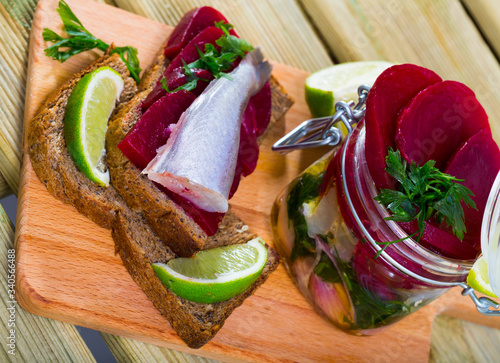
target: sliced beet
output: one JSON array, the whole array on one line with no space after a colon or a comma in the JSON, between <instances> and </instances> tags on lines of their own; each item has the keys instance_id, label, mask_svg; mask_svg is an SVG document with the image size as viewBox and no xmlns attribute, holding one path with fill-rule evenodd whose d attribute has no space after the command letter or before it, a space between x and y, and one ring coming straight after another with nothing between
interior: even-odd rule
<instances>
[{"instance_id":1,"label":"sliced beet","mask_svg":"<svg viewBox=\"0 0 500 363\"><path fill-rule=\"evenodd\" d=\"M445 172L457 178L465 180L461 183L469 188L474 194L472 198L476 204L477 210L469 207L464 207L465 223L467 230L464 240L476 248L477 252L481 249L480 237L482 221L485 208L488 197L495 178L500 169L500 151L497 145L491 136L489 130L483 129L464 143L453 156L445 169Z\"/></svg>"},{"instance_id":2,"label":"sliced beet","mask_svg":"<svg viewBox=\"0 0 500 363\"><path fill-rule=\"evenodd\" d=\"M255 124L257 136L263 135L269 124L271 116L272 108L272 94L270 84L268 81L258 93L251 97L249 101L249 105L253 108L253 116L255 120ZM246 109L242 123L246 117L247 111Z\"/></svg>"},{"instance_id":3,"label":"sliced beet","mask_svg":"<svg viewBox=\"0 0 500 363\"><path fill-rule=\"evenodd\" d=\"M441 228L432 222L427 222L422 236L419 242L422 246L442 256L455 259L470 260L476 258L478 255L478 251L465 241L461 241L454 235ZM400 223L399 224L408 234L412 234L418 231L418 225L416 221Z\"/></svg>"},{"instance_id":4,"label":"sliced beet","mask_svg":"<svg viewBox=\"0 0 500 363\"><path fill-rule=\"evenodd\" d=\"M186 91L178 91L180 92L169 93L165 95L152 105L118 145L118 147L127 158L136 166L140 169L144 169L147 165L156 155L156 150L165 144L170 134L168 126L176 123L182 114L196 98L194 94Z\"/></svg>"},{"instance_id":5,"label":"sliced beet","mask_svg":"<svg viewBox=\"0 0 500 363\"><path fill-rule=\"evenodd\" d=\"M187 79L183 69L184 62L188 64L200 59L198 49L204 52L205 44L213 44L218 51L221 48L215 43L224 33L221 29L211 26L202 31L189 42L168 66L164 73L166 79L166 83L171 91L186 83ZM157 82L153 90L143 102L141 106L144 112L161 97L167 93L161 82L162 76ZM212 73L206 70L200 69L193 69L194 73L199 77L210 81L214 79ZM201 81L197 81L197 87L192 92L198 95L207 87L209 82ZM236 60L232 67L229 72L240 62Z\"/></svg>"},{"instance_id":6,"label":"sliced beet","mask_svg":"<svg viewBox=\"0 0 500 363\"><path fill-rule=\"evenodd\" d=\"M176 57L187 44L198 34L207 27L213 27L216 22L225 21L223 22L228 23L227 19L217 10L208 6L192 9L183 16L175 28L170 37L164 52L164 55L171 60ZM231 28L230 33L236 36L236 33Z\"/></svg>"},{"instance_id":7,"label":"sliced beet","mask_svg":"<svg viewBox=\"0 0 500 363\"><path fill-rule=\"evenodd\" d=\"M444 168L458 147L476 133L484 128L490 132L487 114L476 98L474 92L462 83L451 81L444 81L437 84L430 86L416 96L399 115L396 133L396 144L402 155L408 161L415 161L419 166L430 160L436 160L436 167L440 169Z\"/></svg>"},{"instance_id":8,"label":"sliced beet","mask_svg":"<svg viewBox=\"0 0 500 363\"><path fill-rule=\"evenodd\" d=\"M159 184L155 183L156 186L164 193L175 203L181 207L200 227L208 236L212 236L217 232L219 223L221 222L225 214L225 213L212 212L208 212L199 208L191 202L185 198L171 191Z\"/></svg>"},{"instance_id":9,"label":"sliced beet","mask_svg":"<svg viewBox=\"0 0 500 363\"><path fill-rule=\"evenodd\" d=\"M365 120L366 126L366 138L365 153L370 173L375 183L378 188L394 188L395 183L385 170L385 160L389 147L395 148L394 138L396 130L397 117L402 108L418 93L429 86L441 81L440 77L431 70L411 64L403 64L388 68L378 77L370 91L367 100Z\"/></svg>"},{"instance_id":10,"label":"sliced beet","mask_svg":"<svg viewBox=\"0 0 500 363\"><path fill-rule=\"evenodd\" d=\"M183 69L180 66L166 75L166 84L171 91L172 91L183 85L187 82L187 78L184 73ZM143 114L153 104L159 99L167 93L163 86L160 79L148 96L141 104ZM200 95L214 77L210 71L202 69L193 69L193 72L203 80L198 80L196 88L190 91L197 96Z\"/></svg>"},{"instance_id":11,"label":"sliced beet","mask_svg":"<svg viewBox=\"0 0 500 363\"><path fill-rule=\"evenodd\" d=\"M205 50L205 44L213 44L218 52L220 48L215 42L224 35L224 32L219 28L212 26L203 30L190 41L182 50L171 62L166 69L165 74L168 74L170 71L183 66L183 61L188 64L193 62L199 59L198 49L204 52Z\"/></svg>"}]
</instances>

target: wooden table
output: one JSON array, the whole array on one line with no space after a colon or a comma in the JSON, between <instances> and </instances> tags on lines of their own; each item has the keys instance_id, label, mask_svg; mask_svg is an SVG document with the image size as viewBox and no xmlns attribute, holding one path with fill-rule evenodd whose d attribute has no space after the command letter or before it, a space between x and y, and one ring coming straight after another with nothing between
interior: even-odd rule
<instances>
[{"instance_id":1,"label":"wooden table","mask_svg":"<svg viewBox=\"0 0 500 363\"><path fill-rule=\"evenodd\" d=\"M500 30L500 3L496 0L389 0L157 0L106 0L111 4L167 24L175 24L186 11L196 6L211 5L222 11L238 28L241 35L252 43L261 45L269 58L311 72L339 62L363 60L386 60L394 62L411 62L431 68L445 78L464 82L474 90L490 116L495 139L500 142L500 122L495 117L500 112L500 40L497 36ZM17 191L18 187L28 41L30 25L36 4L35 0L0 1L0 197ZM74 326L28 314L19 308L17 314L17 361L94 361L92 354ZM443 316L435 320L430 361L496 361L500 355L500 331ZM205 359L107 334L101 334L118 361L207 361ZM6 270L8 249L12 248L14 232L12 225L0 206L0 238L2 269ZM6 276L3 272L1 295L6 310L8 301ZM8 349L4 342L0 351L0 360L9 361ZM2 313L1 333L8 337L6 314Z\"/></svg>"}]
</instances>

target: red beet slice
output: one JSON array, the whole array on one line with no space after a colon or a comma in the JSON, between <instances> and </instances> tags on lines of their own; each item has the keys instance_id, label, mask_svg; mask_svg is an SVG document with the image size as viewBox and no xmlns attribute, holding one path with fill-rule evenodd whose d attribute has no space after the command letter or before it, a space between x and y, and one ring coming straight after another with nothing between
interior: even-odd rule
<instances>
[{"instance_id":1,"label":"red beet slice","mask_svg":"<svg viewBox=\"0 0 500 363\"><path fill-rule=\"evenodd\" d=\"M209 212L200 209L195 205L191 202L183 197L177 194L172 192L166 188L159 184L155 183L156 186L164 193L175 203L181 207L200 227L208 236L212 236L217 232L219 223L220 223L225 215L225 213Z\"/></svg>"},{"instance_id":2,"label":"red beet slice","mask_svg":"<svg viewBox=\"0 0 500 363\"><path fill-rule=\"evenodd\" d=\"M381 188L394 189L395 181L385 172L385 160L389 147L395 148L394 138L396 130L397 117L401 109L418 93L429 86L441 81L440 77L432 71L425 68L410 64L403 64L391 67L384 71L376 80L368 95L365 119L366 127L366 140L365 153L371 175L377 187Z\"/></svg>"},{"instance_id":3,"label":"red beet slice","mask_svg":"<svg viewBox=\"0 0 500 363\"><path fill-rule=\"evenodd\" d=\"M271 116L272 106L272 102L270 82L267 82L260 91L249 100L249 106L252 107L253 111L252 113L255 120L254 124L256 128L256 132L257 136L263 135L269 124ZM244 122L248 112L248 105L242 121Z\"/></svg>"},{"instance_id":4,"label":"red beet slice","mask_svg":"<svg viewBox=\"0 0 500 363\"><path fill-rule=\"evenodd\" d=\"M415 161L419 166L430 160L436 160L436 168L443 169L459 146L477 132L483 129L490 131L487 114L476 98L474 92L462 83L451 81L444 81L437 84L430 86L416 96L399 115L396 133L396 144L402 155L408 161Z\"/></svg>"},{"instance_id":5,"label":"red beet slice","mask_svg":"<svg viewBox=\"0 0 500 363\"><path fill-rule=\"evenodd\" d=\"M168 66L164 73L168 87L171 91L186 83L186 77L183 68L184 62L188 64L193 62L199 59L198 49L204 52L205 44L213 44L217 50L221 50L219 46L214 43L225 34L221 29L211 26L202 31L189 42ZM156 84L154 89L142 103L142 108L143 112L149 108L152 104L166 93L162 85L160 78ZM214 78L210 71L203 70L193 70L199 78L211 80ZM206 87L209 82L198 81L196 89L192 91L198 96ZM227 72L230 72L240 62L235 60L233 67Z\"/></svg>"},{"instance_id":6,"label":"red beet slice","mask_svg":"<svg viewBox=\"0 0 500 363\"><path fill-rule=\"evenodd\" d=\"M472 137L461 146L451 159L445 170L445 172L460 179L464 179L463 185L469 188L474 194L472 198L476 204L477 210L469 207L464 207L465 223L467 230L464 240L476 248L479 253L481 248L480 235L483 216L489 193L497 174L500 169L500 151L497 145L491 136L489 130L484 129Z\"/></svg>"},{"instance_id":7,"label":"red beet slice","mask_svg":"<svg viewBox=\"0 0 500 363\"><path fill-rule=\"evenodd\" d=\"M207 28L206 28L193 38L182 50L171 62L164 73L167 74L174 69L178 68L183 66L183 60L188 64L193 62L199 59L199 55L198 50L199 48L203 53L205 50L205 44L213 44L219 52L220 48L215 42L224 35L224 32L219 28L212 26Z\"/></svg>"},{"instance_id":8,"label":"red beet slice","mask_svg":"<svg viewBox=\"0 0 500 363\"><path fill-rule=\"evenodd\" d=\"M185 84L187 79L182 68L180 67L173 70L168 74L166 76L166 83L170 91L172 91ZM146 99L142 102L141 107L143 113L153 104L159 99L167 93L162 84L159 80ZM190 91L197 96L201 94L203 91L214 78L211 72L203 69L193 69L194 72L199 78L208 80L209 81L198 80L196 88Z\"/></svg>"},{"instance_id":9,"label":"red beet slice","mask_svg":"<svg viewBox=\"0 0 500 363\"><path fill-rule=\"evenodd\" d=\"M227 19L218 11L211 7L205 6L198 8L192 9L183 16L172 33L165 49L164 54L168 59L172 59L176 57L187 44L198 34L207 27L212 27L217 22L223 21L228 24ZM235 30L230 30L231 34L236 36Z\"/></svg>"},{"instance_id":10,"label":"red beet slice","mask_svg":"<svg viewBox=\"0 0 500 363\"><path fill-rule=\"evenodd\" d=\"M422 246L442 256L456 259L469 260L476 258L479 254L470 244L465 241L461 241L455 236L430 222L427 223L422 236L419 242ZM418 230L418 225L416 221L400 223L399 224L408 234L412 234Z\"/></svg>"},{"instance_id":11,"label":"red beet slice","mask_svg":"<svg viewBox=\"0 0 500 363\"><path fill-rule=\"evenodd\" d=\"M127 158L136 166L143 170L147 165L156 155L156 150L165 144L170 134L168 130L168 125L176 123L182 114L190 105L196 97L192 93L183 91L167 94L154 103L119 144L118 147Z\"/></svg>"}]
</instances>

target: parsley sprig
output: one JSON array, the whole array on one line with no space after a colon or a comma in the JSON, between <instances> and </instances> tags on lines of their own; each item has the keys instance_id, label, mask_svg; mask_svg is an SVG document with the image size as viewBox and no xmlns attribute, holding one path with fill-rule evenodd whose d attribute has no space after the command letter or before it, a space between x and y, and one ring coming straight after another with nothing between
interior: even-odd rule
<instances>
[{"instance_id":1,"label":"parsley sprig","mask_svg":"<svg viewBox=\"0 0 500 363\"><path fill-rule=\"evenodd\" d=\"M54 44L44 50L45 54L50 57L63 63L72 56L88 50L97 49L105 52L110 45L92 35L82 24L72 11L65 1L61 0L57 9L63 23L65 32L70 36L68 38L64 38L46 27L43 31L43 39ZM110 54L118 54L127 66L130 73L136 82L139 82L139 75L141 71L137 54L137 49L129 46L123 47L115 47Z\"/></svg>"},{"instance_id":2,"label":"parsley sprig","mask_svg":"<svg viewBox=\"0 0 500 363\"><path fill-rule=\"evenodd\" d=\"M226 77L224 78L232 79L230 75L225 72L231 68L233 63L238 57L243 58L246 53L254 49L247 41L230 34L229 31L234 27L230 24L220 20L220 22L215 22L215 26L223 30L224 35L217 39L215 43L221 48L219 52L214 45L209 43L205 44L204 53L197 47L199 59L188 64L183 59L183 68L184 72L187 77L187 82L183 85L171 91L166 84L165 76L161 81L163 88L169 92L174 92L180 90L190 91L196 88L198 80L208 81L196 76L194 69L202 69L207 70L213 74L215 78Z\"/></svg>"},{"instance_id":3,"label":"parsley sprig","mask_svg":"<svg viewBox=\"0 0 500 363\"><path fill-rule=\"evenodd\" d=\"M400 152L390 148L386 160L386 171L399 182L399 190L382 189L374 199L389 209L392 215L385 219L400 222L409 222L416 220L418 224L418 231L408 237L415 237L419 241L425 229L425 221L434 218L439 223L451 228L453 234L462 240L466 232L462 202L467 206L477 209L475 204L471 197L475 195L466 187L458 183L464 181L442 172L434 166L436 161L431 160L419 167L414 161L409 165L401 156ZM382 243L385 249L389 244L401 241L400 240Z\"/></svg>"}]
</instances>

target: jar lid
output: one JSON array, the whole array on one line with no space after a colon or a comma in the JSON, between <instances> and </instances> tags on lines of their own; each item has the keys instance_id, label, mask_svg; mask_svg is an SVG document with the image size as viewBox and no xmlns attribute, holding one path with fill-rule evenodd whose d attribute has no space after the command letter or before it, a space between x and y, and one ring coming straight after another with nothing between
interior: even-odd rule
<instances>
[{"instance_id":1,"label":"jar lid","mask_svg":"<svg viewBox=\"0 0 500 363\"><path fill-rule=\"evenodd\" d=\"M491 287L494 293L498 296L500 296L500 171L497 175L490 192L483 217L481 232L481 250L488 267L488 276Z\"/></svg>"}]
</instances>

